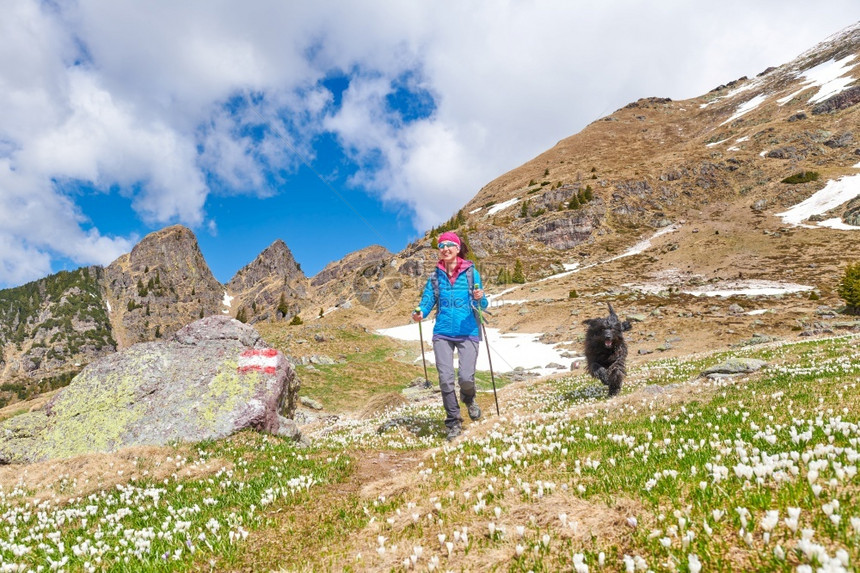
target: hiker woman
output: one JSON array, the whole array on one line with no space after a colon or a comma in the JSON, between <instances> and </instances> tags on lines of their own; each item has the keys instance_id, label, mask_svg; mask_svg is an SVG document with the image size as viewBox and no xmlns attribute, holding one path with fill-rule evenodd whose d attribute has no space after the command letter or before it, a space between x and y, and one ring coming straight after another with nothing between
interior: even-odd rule
<instances>
[{"instance_id":1,"label":"hiker woman","mask_svg":"<svg viewBox=\"0 0 860 573\"><path fill-rule=\"evenodd\" d=\"M476 315L478 304L482 310L488 306L481 284L480 276L472 262L463 258L466 254L466 247L454 232L444 232L438 238L439 260L424 289L420 305L413 311L412 318L416 322L422 320L436 305L437 313L432 340L443 403L446 413L447 440L452 440L462 433L460 409L455 390L453 356L456 348L459 362L458 377L461 399L467 407L470 418L475 421L481 417L481 411L475 401L476 390L474 378L481 334Z\"/></svg>"}]
</instances>

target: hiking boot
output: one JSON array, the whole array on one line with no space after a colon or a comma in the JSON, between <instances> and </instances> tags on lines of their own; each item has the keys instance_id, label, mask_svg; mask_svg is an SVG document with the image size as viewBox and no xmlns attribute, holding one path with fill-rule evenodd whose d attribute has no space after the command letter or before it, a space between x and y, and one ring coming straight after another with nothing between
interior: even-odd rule
<instances>
[{"instance_id":1,"label":"hiking boot","mask_svg":"<svg viewBox=\"0 0 860 573\"><path fill-rule=\"evenodd\" d=\"M458 437L462 434L462 430L460 425L456 425L448 429L447 435L446 437L447 441L452 441Z\"/></svg>"},{"instance_id":2,"label":"hiking boot","mask_svg":"<svg viewBox=\"0 0 860 573\"><path fill-rule=\"evenodd\" d=\"M479 406L474 402L467 404L468 413L472 422L477 420L482 416L482 412Z\"/></svg>"}]
</instances>

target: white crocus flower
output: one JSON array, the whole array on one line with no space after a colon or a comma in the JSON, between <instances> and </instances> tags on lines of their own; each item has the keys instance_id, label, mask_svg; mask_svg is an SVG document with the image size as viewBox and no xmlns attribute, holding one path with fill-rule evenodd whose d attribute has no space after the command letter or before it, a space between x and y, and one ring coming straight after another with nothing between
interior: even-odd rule
<instances>
[{"instance_id":1,"label":"white crocus flower","mask_svg":"<svg viewBox=\"0 0 860 573\"><path fill-rule=\"evenodd\" d=\"M693 554L688 554L688 566L691 573L698 573L702 570L702 565L697 555Z\"/></svg>"}]
</instances>

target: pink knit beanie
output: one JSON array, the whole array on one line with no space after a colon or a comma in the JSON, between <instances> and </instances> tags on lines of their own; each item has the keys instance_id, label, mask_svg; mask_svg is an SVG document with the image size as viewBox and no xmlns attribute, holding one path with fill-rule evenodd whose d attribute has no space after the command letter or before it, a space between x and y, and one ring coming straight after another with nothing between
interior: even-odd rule
<instances>
[{"instance_id":1,"label":"pink knit beanie","mask_svg":"<svg viewBox=\"0 0 860 573\"><path fill-rule=\"evenodd\" d=\"M441 234L438 238L437 242L440 243L448 241L453 242L459 246L463 245L462 244L460 239L454 232L448 231Z\"/></svg>"}]
</instances>

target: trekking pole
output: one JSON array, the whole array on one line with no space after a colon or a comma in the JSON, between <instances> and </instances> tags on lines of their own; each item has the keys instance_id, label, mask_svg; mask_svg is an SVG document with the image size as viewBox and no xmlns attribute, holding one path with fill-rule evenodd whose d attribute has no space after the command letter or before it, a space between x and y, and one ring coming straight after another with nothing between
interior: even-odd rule
<instances>
[{"instance_id":1,"label":"trekking pole","mask_svg":"<svg viewBox=\"0 0 860 573\"><path fill-rule=\"evenodd\" d=\"M491 355L487 333L486 332L485 321L480 304L475 304L474 307L476 311L476 316L484 338L486 346L492 385L497 415L500 415L499 407L493 370Z\"/></svg>"},{"instance_id":2,"label":"trekking pole","mask_svg":"<svg viewBox=\"0 0 860 573\"><path fill-rule=\"evenodd\" d=\"M421 352L424 372L425 380L425 388L429 388L430 386L427 369L425 355L424 351L423 334L421 323L423 319L423 316L421 320L418 321L419 332L419 336L421 348ZM420 312L420 308L416 308L414 312Z\"/></svg>"}]
</instances>

